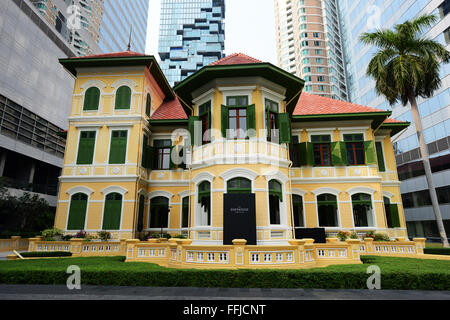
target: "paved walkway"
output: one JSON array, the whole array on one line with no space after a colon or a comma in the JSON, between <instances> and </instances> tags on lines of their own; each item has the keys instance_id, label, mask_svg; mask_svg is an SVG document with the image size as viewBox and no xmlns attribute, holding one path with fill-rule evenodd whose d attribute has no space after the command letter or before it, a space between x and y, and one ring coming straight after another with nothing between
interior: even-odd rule
<instances>
[{"instance_id":1,"label":"paved walkway","mask_svg":"<svg viewBox=\"0 0 450 320\"><path fill-rule=\"evenodd\" d=\"M99 286L82 286L82 290L68 290L64 285L0 285L0 300L52 300L56 299L63 300L185 300L450 300L450 291L417 291L395 290L338 290L316 289L258 289L214 288L193 288L127 287Z\"/></svg>"}]
</instances>

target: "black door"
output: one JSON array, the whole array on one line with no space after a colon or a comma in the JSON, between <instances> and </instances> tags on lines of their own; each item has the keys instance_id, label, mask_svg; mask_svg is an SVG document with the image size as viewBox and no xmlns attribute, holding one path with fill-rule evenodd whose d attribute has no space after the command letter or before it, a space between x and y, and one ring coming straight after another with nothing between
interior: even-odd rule
<instances>
[{"instance_id":1,"label":"black door","mask_svg":"<svg viewBox=\"0 0 450 320\"><path fill-rule=\"evenodd\" d=\"M231 245L233 239L246 239L248 245L256 245L256 217L255 194L224 194L224 202L223 243L225 245Z\"/></svg>"}]
</instances>

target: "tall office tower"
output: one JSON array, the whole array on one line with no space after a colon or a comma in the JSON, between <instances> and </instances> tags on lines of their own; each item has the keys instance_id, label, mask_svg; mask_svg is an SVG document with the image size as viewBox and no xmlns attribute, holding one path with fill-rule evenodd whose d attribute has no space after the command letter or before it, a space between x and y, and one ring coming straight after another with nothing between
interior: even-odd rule
<instances>
[{"instance_id":1,"label":"tall office tower","mask_svg":"<svg viewBox=\"0 0 450 320\"><path fill-rule=\"evenodd\" d=\"M275 12L278 64L281 68L298 76L305 80L305 87L303 91L340 100L347 100L348 98L344 60L341 37L340 24L338 17L338 5L336 0L275 0Z\"/></svg>"},{"instance_id":2,"label":"tall office tower","mask_svg":"<svg viewBox=\"0 0 450 320\"><path fill-rule=\"evenodd\" d=\"M146 34L148 14L149 0L135 0L131 1L115 0L30 0L36 7L49 24L54 26L59 33L76 49L77 55L82 56L92 54L124 51L127 47L131 27L133 31L132 38L132 50L140 52L145 52Z\"/></svg>"},{"instance_id":3,"label":"tall office tower","mask_svg":"<svg viewBox=\"0 0 450 320\"><path fill-rule=\"evenodd\" d=\"M58 62L58 58L77 55L75 50L44 16L27 0L10 0L2 2L2 9L0 13L0 157L0 179L12 194L20 195L25 190L39 194L56 208L58 179L61 173L65 148L65 138L59 135L68 128L68 119L73 90L74 80Z\"/></svg>"},{"instance_id":4,"label":"tall office tower","mask_svg":"<svg viewBox=\"0 0 450 320\"><path fill-rule=\"evenodd\" d=\"M225 10L225 0L161 0L161 16L159 42L159 53L161 60L161 67L170 84L173 85L181 81L202 67L210 64L224 57L225 25L224 26Z\"/></svg>"},{"instance_id":5,"label":"tall office tower","mask_svg":"<svg viewBox=\"0 0 450 320\"><path fill-rule=\"evenodd\" d=\"M405 107L400 104L391 107L384 98L376 94L374 81L365 75L368 64L377 48L362 45L358 38L364 32L372 32L377 28L391 28L395 25L425 13L432 13L439 17L438 22L423 35L438 41L449 50L450 38L450 0L394 0L390 1L380 0L357 1L349 0L339 0L341 19L343 26L350 97L352 102L379 108L393 110L393 117L414 124L409 104ZM450 65L442 65L441 70L442 86L431 99L418 98L419 110L423 123L425 140L428 146L434 181L437 191L447 236L450 232L450 94ZM408 235L413 236L423 236L439 238L423 167L420 157L418 141L415 126L411 125L407 130L394 138L394 145L399 177L402 182L401 189L408 229Z\"/></svg>"}]
</instances>

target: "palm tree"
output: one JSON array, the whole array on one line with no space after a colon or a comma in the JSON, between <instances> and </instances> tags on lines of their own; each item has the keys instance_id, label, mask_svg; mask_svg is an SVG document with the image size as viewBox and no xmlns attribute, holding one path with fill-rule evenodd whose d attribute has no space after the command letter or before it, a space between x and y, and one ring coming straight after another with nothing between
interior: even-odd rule
<instances>
[{"instance_id":1,"label":"palm tree","mask_svg":"<svg viewBox=\"0 0 450 320\"><path fill-rule=\"evenodd\" d=\"M386 97L391 106L400 101L405 106L410 103L412 111L427 181L431 197L434 212L441 239L444 247L449 247L448 242L441 215L436 192L433 182L427 147L424 138L421 120L418 112L417 97L429 98L440 86L441 82L439 74L440 64L450 62L450 53L439 43L423 36L424 31L433 26L437 22L437 17L433 15L424 15L412 20L396 25L393 30L377 30L372 33L365 33L360 36L360 41L367 45L373 45L379 48L367 67L367 76L372 77L376 82L375 88L377 93Z\"/></svg>"}]
</instances>

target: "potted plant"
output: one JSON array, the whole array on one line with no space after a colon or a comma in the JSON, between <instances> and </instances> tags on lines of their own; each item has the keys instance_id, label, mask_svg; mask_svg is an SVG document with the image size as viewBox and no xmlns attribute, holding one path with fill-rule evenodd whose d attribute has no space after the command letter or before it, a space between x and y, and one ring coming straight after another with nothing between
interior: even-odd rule
<instances>
[{"instance_id":1,"label":"potted plant","mask_svg":"<svg viewBox=\"0 0 450 320\"><path fill-rule=\"evenodd\" d=\"M101 231L99 232L98 233L98 237L101 241L105 241L105 242L111 239L111 233L106 231Z\"/></svg>"},{"instance_id":2,"label":"potted plant","mask_svg":"<svg viewBox=\"0 0 450 320\"><path fill-rule=\"evenodd\" d=\"M62 240L63 232L63 231L57 228L51 228L43 231L42 232L42 236L44 241L53 241Z\"/></svg>"},{"instance_id":3,"label":"potted plant","mask_svg":"<svg viewBox=\"0 0 450 320\"><path fill-rule=\"evenodd\" d=\"M346 231L339 231L337 234L337 239L338 237L340 241L344 241L350 237L351 236L350 232Z\"/></svg>"}]
</instances>

